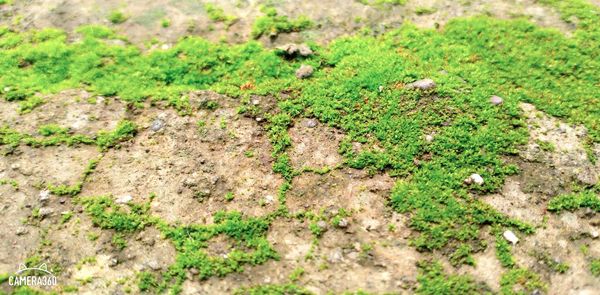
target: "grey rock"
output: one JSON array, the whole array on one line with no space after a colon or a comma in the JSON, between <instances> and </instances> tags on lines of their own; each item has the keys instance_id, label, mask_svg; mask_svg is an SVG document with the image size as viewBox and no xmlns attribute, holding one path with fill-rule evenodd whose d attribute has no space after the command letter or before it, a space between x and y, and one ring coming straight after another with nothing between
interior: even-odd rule
<instances>
[{"instance_id":1,"label":"grey rock","mask_svg":"<svg viewBox=\"0 0 600 295\"><path fill-rule=\"evenodd\" d=\"M366 231L376 231L378 230L380 226L380 222L378 220L374 219L368 219L363 221L363 226Z\"/></svg>"},{"instance_id":2,"label":"grey rock","mask_svg":"<svg viewBox=\"0 0 600 295\"><path fill-rule=\"evenodd\" d=\"M317 120L315 119L310 119L305 122L305 126L309 128L313 128L317 126L318 124Z\"/></svg>"},{"instance_id":3,"label":"grey rock","mask_svg":"<svg viewBox=\"0 0 600 295\"><path fill-rule=\"evenodd\" d=\"M155 271L157 271L161 269L161 267L159 263L155 260L151 260L146 263L146 264L149 268Z\"/></svg>"},{"instance_id":4,"label":"grey rock","mask_svg":"<svg viewBox=\"0 0 600 295\"><path fill-rule=\"evenodd\" d=\"M499 105L503 103L503 98L502 98L498 96L494 95L490 97L490 103L494 105Z\"/></svg>"},{"instance_id":5,"label":"grey rock","mask_svg":"<svg viewBox=\"0 0 600 295\"><path fill-rule=\"evenodd\" d=\"M576 175L577 179L577 180L586 185L592 186L596 184L598 181L598 175L593 171L594 170L589 168L585 169Z\"/></svg>"},{"instance_id":6,"label":"grey rock","mask_svg":"<svg viewBox=\"0 0 600 295\"><path fill-rule=\"evenodd\" d=\"M110 267L114 267L115 266L119 263L118 259L113 257L113 258L110 259L109 262L108 266Z\"/></svg>"},{"instance_id":7,"label":"grey rock","mask_svg":"<svg viewBox=\"0 0 600 295\"><path fill-rule=\"evenodd\" d=\"M40 202L45 202L50 199L50 191L48 190L41 190L39 194L39 198Z\"/></svg>"},{"instance_id":8,"label":"grey rock","mask_svg":"<svg viewBox=\"0 0 600 295\"><path fill-rule=\"evenodd\" d=\"M150 127L152 131L157 132L161 130L165 126L165 122L162 120L157 118L152 122L151 127Z\"/></svg>"},{"instance_id":9,"label":"grey rock","mask_svg":"<svg viewBox=\"0 0 600 295\"><path fill-rule=\"evenodd\" d=\"M337 225L337 226L341 228L345 228L347 227L349 223L347 219L345 218L341 218L343 219L340 219Z\"/></svg>"},{"instance_id":10,"label":"grey rock","mask_svg":"<svg viewBox=\"0 0 600 295\"><path fill-rule=\"evenodd\" d=\"M436 83L431 79L422 79L409 84L407 86L408 89L429 90L430 90L436 87Z\"/></svg>"},{"instance_id":11,"label":"grey rock","mask_svg":"<svg viewBox=\"0 0 600 295\"><path fill-rule=\"evenodd\" d=\"M343 259L342 249L340 248L334 248L329 254L327 258L327 261L331 263L338 263L342 261Z\"/></svg>"},{"instance_id":12,"label":"grey rock","mask_svg":"<svg viewBox=\"0 0 600 295\"><path fill-rule=\"evenodd\" d=\"M275 199L274 200L274 196L270 195L266 195L268 196L265 196L265 202L266 204L270 204L274 203Z\"/></svg>"},{"instance_id":13,"label":"grey rock","mask_svg":"<svg viewBox=\"0 0 600 295\"><path fill-rule=\"evenodd\" d=\"M39 211L39 215L41 218L45 218L45 217L49 216L54 213L54 210L50 208L40 208Z\"/></svg>"},{"instance_id":14,"label":"grey rock","mask_svg":"<svg viewBox=\"0 0 600 295\"><path fill-rule=\"evenodd\" d=\"M320 229L325 230L327 229L327 223L325 221L321 220L317 222L317 225Z\"/></svg>"},{"instance_id":15,"label":"grey rock","mask_svg":"<svg viewBox=\"0 0 600 295\"><path fill-rule=\"evenodd\" d=\"M314 71L312 66L308 65L302 64L295 74L298 79L304 79L309 77L312 76L313 72Z\"/></svg>"},{"instance_id":16,"label":"grey rock","mask_svg":"<svg viewBox=\"0 0 600 295\"><path fill-rule=\"evenodd\" d=\"M309 56L313 54L313 52L309 46L305 44L287 44L277 48L284 51L285 51L286 55L290 56L299 55L304 57Z\"/></svg>"},{"instance_id":17,"label":"grey rock","mask_svg":"<svg viewBox=\"0 0 600 295\"><path fill-rule=\"evenodd\" d=\"M19 236L27 234L28 232L27 228L23 227L19 227L15 232L16 235Z\"/></svg>"},{"instance_id":18,"label":"grey rock","mask_svg":"<svg viewBox=\"0 0 600 295\"><path fill-rule=\"evenodd\" d=\"M130 195L124 195L119 197L114 201L119 204L124 204L128 203L133 200L133 197Z\"/></svg>"}]
</instances>

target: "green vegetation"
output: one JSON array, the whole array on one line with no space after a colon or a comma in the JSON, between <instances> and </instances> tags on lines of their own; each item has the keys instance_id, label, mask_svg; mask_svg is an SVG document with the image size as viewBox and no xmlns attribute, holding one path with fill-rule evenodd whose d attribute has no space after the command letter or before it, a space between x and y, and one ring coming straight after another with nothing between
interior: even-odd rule
<instances>
[{"instance_id":1,"label":"green vegetation","mask_svg":"<svg viewBox=\"0 0 600 295\"><path fill-rule=\"evenodd\" d=\"M251 35L255 39L259 38L263 35L276 35L280 33L297 32L311 28L314 24L311 20L303 16L291 20L286 16L280 16L274 7L266 6L260 9L265 15L257 18L254 23L252 28Z\"/></svg>"},{"instance_id":2,"label":"green vegetation","mask_svg":"<svg viewBox=\"0 0 600 295\"><path fill-rule=\"evenodd\" d=\"M502 266L506 268L511 268L515 266L515 261L511 253L511 246L507 240L502 237L502 233L498 230L495 236L496 236L496 255Z\"/></svg>"},{"instance_id":3,"label":"green vegetation","mask_svg":"<svg viewBox=\"0 0 600 295\"><path fill-rule=\"evenodd\" d=\"M597 193L592 192L588 191L586 192L576 193L561 195L554 198L549 201L548 206L548 210L554 212L559 213L564 210L568 211L572 211L576 210L580 208L589 208L597 212L600 212L600 198Z\"/></svg>"},{"instance_id":4,"label":"green vegetation","mask_svg":"<svg viewBox=\"0 0 600 295\"><path fill-rule=\"evenodd\" d=\"M376 7L380 7L387 4L390 5L402 5L406 4L408 0L357 0L357 2L359 2L365 5L375 6Z\"/></svg>"},{"instance_id":5,"label":"green vegetation","mask_svg":"<svg viewBox=\"0 0 600 295\"><path fill-rule=\"evenodd\" d=\"M546 285L542 282L540 277L535 273L527 269L519 268L514 269L510 270L502 276L500 283L501 289L501 294L529 294L534 291L537 290L544 292L546 289Z\"/></svg>"},{"instance_id":6,"label":"green vegetation","mask_svg":"<svg viewBox=\"0 0 600 295\"><path fill-rule=\"evenodd\" d=\"M296 295L309 295L314 294L298 286L293 284L289 284L277 285L270 284L268 285L263 285L250 287L240 288L233 293L236 295Z\"/></svg>"},{"instance_id":7,"label":"green vegetation","mask_svg":"<svg viewBox=\"0 0 600 295\"><path fill-rule=\"evenodd\" d=\"M437 9L433 7L418 7L415 9L415 13L418 15L424 15L436 13Z\"/></svg>"},{"instance_id":8,"label":"green vegetation","mask_svg":"<svg viewBox=\"0 0 600 295\"><path fill-rule=\"evenodd\" d=\"M172 22L168 19L165 18L161 19L161 27L166 28L170 27L171 23Z\"/></svg>"},{"instance_id":9,"label":"green vegetation","mask_svg":"<svg viewBox=\"0 0 600 295\"><path fill-rule=\"evenodd\" d=\"M498 259L507 270L501 281L502 293L513 294L517 286L528 292L546 289L539 276L529 270L517 267L509 245L499 234L501 228L531 234L534 226L509 218L478 199L478 195L498 191L507 176L518 173L517 167L506 163L505 158L517 154L519 145L527 142L529 134L518 103L528 102L547 113L572 123L585 125L589 131L587 142L600 143L600 101L591 98L599 97L600 39L599 9L584 1L539 0L556 8L565 20L577 19L577 28L569 38L554 29L541 28L523 20L498 20L483 16L452 20L441 30L424 30L409 24L380 36L357 36L340 38L323 47L313 46L316 54L300 61L316 69L310 79L297 80L293 73L301 65L299 60L286 58L254 41L238 45L215 44L199 38L185 38L170 49L143 53L133 46L112 46L103 39L120 38L110 29L94 26L80 27L81 41L68 42L64 32L52 29L24 32L0 29L0 88L5 101L36 105L28 102L37 93L55 93L66 88L84 88L98 95L115 96L135 107L148 100L165 102L185 113L198 108L213 110L219 106L208 102L193 105L185 94L193 90L210 89L239 99L244 104L239 112L250 117L261 113L272 146L273 170L285 179L278 193L279 208L265 217L244 217L238 212L218 212L210 225L169 224L148 215L148 204L119 206L107 197L82 199L86 211L99 228L114 230L113 241L117 248L126 245L127 235L154 225L174 244L177 252L176 262L162 273L140 273L139 290L178 293L189 270L196 270L200 279L242 271L245 266L259 264L278 257L265 236L273 218L297 216L286 207L286 194L296 176L307 171L327 173L327 169L293 167L288 152L292 143L288 130L295 120L302 117L317 118L322 124L342 130L346 136L339 147L345 166L374 173L385 172L397 180L388 202L396 212L408 214L410 227L416 232L411 242L418 250L445 253L452 265L473 264L473 254L486 248L483 228L492 227ZM106 150L133 137L138 129L132 122L124 121L113 131L100 133L94 138L71 134L58 126L43 126L38 137L21 133L6 127L0 128L0 144L15 148L22 144L34 146L94 144ZM419 265L419 294L457 294L490 292L486 287L465 276L445 274L439 263L424 262ZM313 26L305 17L292 20L278 14L274 7L265 7L253 27L252 37L303 30ZM558 196L549 202L548 210L558 212L587 207L599 212L600 202L595 192L589 191ZM270 294L280 292L303 294L303 290L293 285L267 285L242 290L250 294ZM271 95L278 101L274 112L265 113L248 105L250 95ZM218 237L228 239L233 249L225 257L213 255L207 250L210 240ZM315 238L323 234L319 221L339 224L340 218L305 214ZM406 88L406 84L425 78L432 78L438 86L424 91ZM78 194L82 184L52 188L56 194ZM473 173L481 174L485 182L480 185L468 184L463 181ZM503 105L491 105L488 99L493 95L503 96ZM558 272L566 271L567 265L550 266ZM204 133L206 122L198 121L198 129ZM553 146L539 142L542 149L551 151ZM380 1L398 4L404 1ZM424 139L433 133L432 141Z\"/></svg>"},{"instance_id":10,"label":"green vegetation","mask_svg":"<svg viewBox=\"0 0 600 295\"><path fill-rule=\"evenodd\" d=\"M120 24L125 22L128 18L123 12L116 10L114 11L113 11L108 15L108 19L111 23L116 24Z\"/></svg>"},{"instance_id":11,"label":"green vegetation","mask_svg":"<svg viewBox=\"0 0 600 295\"><path fill-rule=\"evenodd\" d=\"M593 259L591 263L590 264L590 270L593 276L600 277L600 259Z\"/></svg>"},{"instance_id":12,"label":"green vegetation","mask_svg":"<svg viewBox=\"0 0 600 295\"><path fill-rule=\"evenodd\" d=\"M63 184L59 185L48 184L47 188L52 194L62 196L64 195L69 196L76 196L81 192L83 185L88 177L92 174L96 167L99 162L100 158L96 158L98 159L93 159L89 161L79 181L72 185L67 185Z\"/></svg>"},{"instance_id":13,"label":"green vegetation","mask_svg":"<svg viewBox=\"0 0 600 295\"><path fill-rule=\"evenodd\" d=\"M419 272L417 279L419 283L418 289L416 290L417 294L429 294L433 295L440 294L477 294L492 293L485 285L476 283L468 276L445 274L440 263L424 261L418 264Z\"/></svg>"},{"instance_id":14,"label":"green vegetation","mask_svg":"<svg viewBox=\"0 0 600 295\"><path fill-rule=\"evenodd\" d=\"M237 17L230 15L225 14L224 10L221 8L213 4L208 3L204 5L204 7L208 15L210 20L217 22L221 22L225 23L228 27L230 26L237 21Z\"/></svg>"},{"instance_id":15,"label":"green vegetation","mask_svg":"<svg viewBox=\"0 0 600 295\"><path fill-rule=\"evenodd\" d=\"M93 139L87 136L78 134L70 134L68 129L52 124L41 126L38 132L42 137L36 137L28 134L24 134L10 128L8 126L0 127L0 145L7 145L6 153L10 153L20 145L23 144L33 147L43 147L61 145L73 146L80 144L96 144L100 149L105 150L112 147L118 146L118 143L131 139L137 133L137 127L133 122L125 120L119 123L114 131L100 131Z\"/></svg>"},{"instance_id":16,"label":"green vegetation","mask_svg":"<svg viewBox=\"0 0 600 295\"><path fill-rule=\"evenodd\" d=\"M20 189L19 188L19 185L17 181L12 179L0 179L0 185L10 185L16 190Z\"/></svg>"}]
</instances>

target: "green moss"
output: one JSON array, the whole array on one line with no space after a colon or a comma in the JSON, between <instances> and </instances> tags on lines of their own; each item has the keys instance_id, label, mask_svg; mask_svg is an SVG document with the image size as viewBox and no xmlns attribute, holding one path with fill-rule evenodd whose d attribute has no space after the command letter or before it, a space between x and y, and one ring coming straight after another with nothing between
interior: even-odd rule
<instances>
[{"instance_id":1,"label":"green moss","mask_svg":"<svg viewBox=\"0 0 600 295\"><path fill-rule=\"evenodd\" d=\"M236 290L233 294L238 295L312 295L313 293L308 291L301 287L294 284L282 284L278 285L274 284L267 284L265 285L261 285L249 287L244 287Z\"/></svg>"},{"instance_id":2,"label":"green moss","mask_svg":"<svg viewBox=\"0 0 600 295\"><path fill-rule=\"evenodd\" d=\"M425 261L418 264L419 270L419 274L417 278L419 284L416 293L419 294L429 294L433 295L442 294L491 294L491 290L486 286L475 282L471 277L460 275L453 275L444 273L443 268L438 262L429 262Z\"/></svg>"},{"instance_id":3,"label":"green moss","mask_svg":"<svg viewBox=\"0 0 600 295\"><path fill-rule=\"evenodd\" d=\"M19 188L19 185L17 181L12 179L0 179L0 185L10 185L16 190L20 189Z\"/></svg>"},{"instance_id":4,"label":"green moss","mask_svg":"<svg viewBox=\"0 0 600 295\"><path fill-rule=\"evenodd\" d=\"M576 210L580 208L589 208L597 212L600 212L600 199L596 193L589 191L584 192L568 194L558 196L550 200L547 207L548 210L554 212L559 213L564 210L568 211L572 211Z\"/></svg>"},{"instance_id":5,"label":"green moss","mask_svg":"<svg viewBox=\"0 0 600 295\"><path fill-rule=\"evenodd\" d=\"M415 9L415 13L418 15L426 15L435 13L437 10L436 8L430 7L418 7Z\"/></svg>"},{"instance_id":6,"label":"green moss","mask_svg":"<svg viewBox=\"0 0 600 295\"><path fill-rule=\"evenodd\" d=\"M511 245L503 237L500 231L498 229L495 235L496 237L496 255L502 266L506 268L511 268L515 266L515 261L512 255L511 250Z\"/></svg>"},{"instance_id":7,"label":"green moss","mask_svg":"<svg viewBox=\"0 0 600 295\"><path fill-rule=\"evenodd\" d=\"M206 3L204 7L209 17L209 19L215 22L222 22L226 24L228 26L230 26L237 21L237 17L231 15L227 15L222 8L210 3Z\"/></svg>"},{"instance_id":8,"label":"green moss","mask_svg":"<svg viewBox=\"0 0 600 295\"><path fill-rule=\"evenodd\" d=\"M28 97L24 100L19 102L19 113L22 114L26 114L30 112L39 106L40 106L45 103L45 100L39 97L35 96L32 96Z\"/></svg>"},{"instance_id":9,"label":"green moss","mask_svg":"<svg viewBox=\"0 0 600 295\"><path fill-rule=\"evenodd\" d=\"M116 37L112 31L102 27L83 27L78 30L84 36L79 42L69 43L64 33L56 30L14 32L3 28L0 33L0 90L7 101L24 101L36 93L54 93L63 89L82 87L99 95L117 96L126 103L138 104L148 99L166 101L184 113L196 107L184 96L192 90L209 89L246 100L252 95L272 95L277 101L277 108L263 116L272 147L273 169L286 179L279 192L280 206L269 218L287 215L285 200L293 178L302 172L302 167L292 167L288 151L292 143L287 130L298 117L317 118L322 124L343 130L345 137L339 147L346 166L375 173L384 172L398 180L389 199L393 209L410 217L410 226L417 233L411 242L418 250L461 249L450 258L458 264L468 262L469 253L478 251L483 237L482 228L489 226L531 233L532 226L505 216L479 200L476 196L497 191L508 176L519 172L515 166L507 164L504 159L517 153L520 145L528 142L528 131L518 103L526 102L551 115L589 128L589 144L600 142L600 101L591 99L598 96L600 37L598 8L580 0L542 0L557 9L565 20L578 19L577 28L570 38L553 29L541 28L523 20L500 20L484 17L454 19L441 30L423 30L409 24L377 37L359 36L340 38L325 46L312 48L319 53L302 61L316 68L311 79L297 80L294 75L300 61L287 59L255 42L236 45L214 44L198 38L185 38L170 49L144 53L132 46L112 46L102 40ZM96 140L62 135L34 138L4 127L0 129L0 144L15 148L22 143L41 146L55 144L84 142L108 148L135 135L135 127L124 123L118 131L101 133ZM271 7L254 23L253 36L306 29L311 24L305 19L292 20L280 15ZM591 192L555 198L549 205L549 211L574 210L582 206L596 208L598 202ZM428 91L406 89L406 84L424 78L434 79L438 87ZM506 248L497 240L498 255L504 266L512 265ZM481 174L485 181L483 185L467 185L462 181L473 173ZM498 107L488 103L491 95L501 95L505 102ZM245 106L246 115L262 114L258 110ZM423 139L430 134L436 134L431 142Z\"/></svg>"},{"instance_id":10,"label":"green moss","mask_svg":"<svg viewBox=\"0 0 600 295\"><path fill-rule=\"evenodd\" d=\"M600 277L600 259L594 259L590 264L590 270L593 276Z\"/></svg>"},{"instance_id":11,"label":"green moss","mask_svg":"<svg viewBox=\"0 0 600 295\"><path fill-rule=\"evenodd\" d=\"M132 203L128 203L129 210L125 210L116 204L114 202L111 197L105 196L100 196L98 197L88 197L79 199L78 202L84 206L85 210L90 216L94 225L104 229L112 229L118 232L133 232L141 229L154 222L148 215L149 204L140 205Z\"/></svg>"},{"instance_id":12,"label":"green moss","mask_svg":"<svg viewBox=\"0 0 600 295\"><path fill-rule=\"evenodd\" d=\"M291 20L286 16L280 16L274 7L265 6L260 9L265 15L257 18L252 26L251 37L257 39L264 35L276 35L280 33L299 32L310 28L314 25L311 20L303 16Z\"/></svg>"},{"instance_id":13,"label":"green moss","mask_svg":"<svg viewBox=\"0 0 600 295\"><path fill-rule=\"evenodd\" d=\"M536 142L539 146L541 150L549 152L554 152L556 148L551 142L539 140L536 140Z\"/></svg>"},{"instance_id":14,"label":"green moss","mask_svg":"<svg viewBox=\"0 0 600 295\"><path fill-rule=\"evenodd\" d=\"M116 24L120 24L125 22L128 18L123 12L116 10L114 11L113 11L108 15L108 19L111 23Z\"/></svg>"},{"instance_id":15,"label":"green moss","mask_svg":"<svg viewBox=\"0 0 600 295\"><path fill-rule=\"evenodd\" d=\"M527 269L521 268L516 268L509 271L503 275L500 281L501 291L502 294L529 294L534 291L537 290L544 292L546 289L546 285L537 274Z\"/></svg>"},{"instance_id":16,"label":"green moss","mask_svg":"<svg viewBox=\"0 0 600 295\"><path fill-rule=\"evenodd\" d=\"M103 131L99 132L97 136L96 143L101 149L105 149L116 146L120 142L127 140L133 137L137 132L137 126L131 121L124 120L119 122L115 130L109 132Z\"/></svg>"},{"instance_id":17,"label":"green moss","mask_svg":"<svg viewBox=\"0 0 600 295\"><path fill-rule=\"evenodd\" d=\"M166 28L170 27L171 23L172 22L168 19L165 18L161 19L161 27Z\"/></svg>"}]
</instances>

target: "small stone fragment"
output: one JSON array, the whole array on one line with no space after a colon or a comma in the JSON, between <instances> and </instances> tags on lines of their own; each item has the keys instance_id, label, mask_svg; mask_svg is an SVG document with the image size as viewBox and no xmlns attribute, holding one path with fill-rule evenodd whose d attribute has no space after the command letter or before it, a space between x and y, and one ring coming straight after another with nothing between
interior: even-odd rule
<instances>
[{"instance_id":1,"label":"small stone fragment","mask_svg":"<svg viewBox=\"0 0 600 295\"><path fill-rule=\"evenodd\" d=\"M519 240L515 234L512 231L508 230L503 233L503 237L508 241L515 245Z\"/></svg>"},{"instance_id":2,"label":"small stone fragment","mask_svg":"<svg viewBox=\"0 0 600 295\"><path fill-rule=\"evenodd\" d=\"M342 261L343 259L342 249L340 248L335 248L337 249L333 249L329 254L327 258L328 262L333 263L337 263Z\"/></svg>"},{"instance_id":3,"label":"small stone fragment","mask_svg":"<svg viewBox=\"0 0 600 295\"><path fill-rule=\"evenodd\" d=\"M364 221L363 222L363 226L366 231L376 231L378 230L380 226L380 222L378 220L372 219L368 219Z\"/></svg>"},{"instance_id":4,"label":"small stone fragment","mask_svg":"<svg viewBox=\"0 0 600 295\"><path fill-rule=\"evenodd\" d=\"M298 79L304 79L310 77L313 73L313 67L309 65L302 64L295 74Z\"/></svg>"},{"instance_id":5,"label":"small stone fragment","mask_svg":"<svg viewBox=\"0 0 600 295\"><path fill-rule=\"evenodd\" d=\"M484 179L478 174L473 174L466 179L464 181L465 184L469 185L475 183L473 184L481 185L484 183Z\"/></svg>"},{"instance_id":6,"label":"small stone fragment","mask_svg":"<svg viewBox=\"0 0 600 295\"><path fill-rule=\"evenodd\" d=\"M337 225L338 227L342 228L346 228L348 225L348 220L345 218L341 218L343 219L340 219Z\"/></svg>"},{"instance_id":7,"label":"small stone fragment","mask_svg":"<svg viewBox=\"0 0 600 295\"><path fill-rule=\"evenodd\" d=\"M38 214L39 212L39 216L42 218L46 217L54 213L54 210L50 208L40 208Z\"/></svg>"},{"instance_id":8,"label":"small stone fragment","mask_svg":"<svg viewBox=\"0 0 600 295\"><path fill-rule=\"evenodd\" d=\"M436 83L431 79L422 79L409 84L407 86L408 89L429 90L430 90L436 87Z\"/></svg>"},{"instance_id":9,"label":"small stone fragment","mask_svg":"<svg viewBox=\"0 0 600 295\"><path fill-rule=\"evenodd\" d=\"M428 142L432 142L434 140L434 136L430 134L429 134L425 136L425 140Z\"/></svg>"},{"instance_id":10,"label":"small stone fragment","mask_svg":"<svg viewBox=\"0 0 600 295\"><path fill-rule=\"evenodd\" d=\"M287 44L277 48L284 51L285 51L286 55L290 56L299 55L304 57L309 56L313 54L313 52L309 46L305 44L298 44L300 45L294 44Z\"/></svg>"},{"instance_id":11,"label":"small stone fragment","mask_svg":"<svg viewBox=\"0 0 600 295\"><path fill-rule=\"evenodd\" d=\"M309 128L313 128L317 126L318 123L317 120L313 119L310 119L306 121L305 126Z\"/></svg>"},{"instance_id":12,"label":"small stone fragment","mask_svg":"<svg viewBox=\"0 0 600 295\"><path fill-rule=\"evenodd\" d=\"M157 271L161 269L161 267L157 261L155 260L150 260L152 261L148 261L146 264L149 268L155 271Z\"/></svg>"},{"instance_id":13,"label":"small stone fragment","mask_svg":"<svg viewBox=\"0 0 600 295\"><path fill-rule=\"evenodd\" d=\"M41 190L39 194L39 198L40 202L44 202L50 199L50 191L48 190Z\"/></svg>"},{"instance_id":14,"label":"small stone fragment","mask_svg":"<svg viewBox=\"0 0 600 295\"><path fill-rule=\"evenodd\" d=\"M494 105L499 105L503 103L503 99L501 97L494 95L490 97L490 103Z\"/></svg>"},{"instance_id":15,"label":"small stone fragment","mask_svg":"<svg viewBox=\"0 0 600 295\"><path fill-rule=\"evenodd\" d=\"M160 130L165 126L165 122L162 120L157 118L157 119L152 122L151 127L150 127L152 131L156 132Z\"/></svg>"},{"instance_id":16,"label":"small stone fragment","mask_svg":"<svg viewBox=\"0 0 600 295\"><path fill-rule=\"evenodd\" d=\"M265 202L266 204L270 204L274 203L275 200L273 196L272 195L268 195L266 196L265 197Z\"/></svg>"},{"instance_id":17,"label":"small stone fragment","mask_svg":"<svg viewBox=\"0 0 600 295\"><path fill-rule=\"evenodd\" d=\"M593 239L598 239L596 238L600 237L600 233L596 230L592 230L590 234Z\"/></svg>"},{"instance_id":18,"label":"small stone fragment","mask_svg":"<svg viewBox=\"0 0 600 295\"><path fill-rule=\"evenodd\" d=\"M126 204L133 200L133 197L130 195L125 195L118 197L115 202L119 204Z\"/></svg>"},{"instance_id":19,"label":"small stone fragment","mask_svg":"<svg viewBox=\"0 0 600 295\"><path fill-rule=\"evenodd\" d=\"M327 227L327 223L325 221L321 220L317 222L317 225L320 229L325 230Z\"/></svg>"},{"instance_id":20,"label":"small stone fragment","mask_svg":"<svg viewBox=\"0 0 600 295\"><path fill-rule=\"evenodd\" d=\"M23 227L19 227L15 232L16 235L19 236L27 234L28 232L27 228Z\"/></svg>"}]
</instances>

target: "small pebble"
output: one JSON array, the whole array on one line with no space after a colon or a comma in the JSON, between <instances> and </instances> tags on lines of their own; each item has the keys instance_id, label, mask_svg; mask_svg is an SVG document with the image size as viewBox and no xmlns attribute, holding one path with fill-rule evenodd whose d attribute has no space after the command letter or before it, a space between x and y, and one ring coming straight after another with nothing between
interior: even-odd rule
<instances>
[{"instance_id":1,"label":"small pebble","mask_svg":"<svg viewBox=\"0 0 600 295\"><path fill-rule=\"evenodd\" d=\"M348 220L345 218L341 218L343 219L340 219L337 225L338 227L342 228L346 228L348 225Z\"/></svg>"},{"instance_id":2,"label":"small pebble","mask_svg":"<svg viewBox=\"0 0 600 295\"><path fill-rule=\"evenodd\" d=\"M28 230L24 227L18 227L15 233L18 236L24 235L28 233Z\"/></svg>"},{"instance_id":3,"label":"small pebble","mask_svg":"<svg viewBox=\"0 0 600 295\"><path fill-rule=\"evenodd\" d=\"M265 197L265 202L266 204L270 204L274 203L275 200L273 196L272 195L268 195L266 196Z\"/></svg>"},{"instance_id":4,"label":"small pebble","mask_svg":"<svg viewBox=\"0 0 600 295\"><path fill-rule=\"evenodd\" d=\"M164 121L160 119L157 119L153 121L150 128L151 128L152 131L156 132L160 130L165 126L165 122Z\"/></svg>"},{"instance_id":5,"label":"small pebble","mask_svg":"<svg viewBox=\"0 0 600 295\"><path fill-rule=\"evenodd\" d=\"M321 229L326 229L327 227L327 223L325 221L321 220L317 222L317 226Z\"/></svg>"},{"instance_id":6,"label":"small pebble","mask_svg":"<svg viewBox=\"0 0 600 295\"><path fill-rule=\"evenodd\" d=\"M313 128L317 126L317 120L313 119L310 119L306 121L305 126L309 128Z\"/></svg>"},{"instance_id":7,"label":"small pebble","mask_svg":"<svg viewBox=\"0 0 600 295\"><path fill-rule=\"evenodd\" d=\"M40 202L44 202L50 199L50 191L46 190L41 190L39 194L39 198Z\"/></svg>"},{"instance_id":8,"label":"small pebble","mask_svg":"<svg viewBox=\"0 0 600 295\"><path fill-rule=\"evenodd\" d=\"M157 271L161 269L161 267L157 261L156 260L152 260L146 263L146 265L151 269L155 271Z\"/></svg>"},{"instance_id":9,"label":"small pebble","mask_svg":"<svg viewBox=\"0 0 600 295\"><path fill-rule=\"evenodd\" d=\"M304 79L309 77L312 76L313 72L314 71L312 66L308 65L302 64L295 74L298 79Z\"/></svg>"},{"instance_id":10,"label":"small pebble","mask_svg":"<svg viewBox=\"0 0 600 295\"><path fill-rule=\"evenodd\" d=\"M464 181L465 184L475 184L480 185L484 184L484 179L478 174L473 174L466 179Z\"/></svg>"},{"instance_id":11,"label":"small pebble","mask_svg":"<svg viewBox=\"0 0 600 295\"><path fill-rule=\"evenodd\" d=\"M133 200L133 197L130 195L124 195L119 197L114 201L119 204L124 204L128 203Z\"/></svg>"},{"instance_id":12,"label":"small pebble","mask_svg":"<svg viewBox=\"0 0 600 295\"><path fill-rule=\"evenodd\" d=\"M39 211L39 216L42 218L46 217L54 213L54 210L50 208L40 208Z\"/></svg>"},{"instance_id":13,"label":"small pebble","mask_svg":"<svg viewBox=\"0 0 600 295\"><path fill-rule=\"evenodd\" d=\"M508 241L515 245L519 240L515 234L512 231L508 230L503 233L503 237Z\"/></svg>"},{"instance_id":14,"label":"small pebble","mask_svg":"<svg viewBox=\"0 0 600 295\"><path fill-rule=\"evenodd\" d=\"M490 97L490 103L494 105L499 105L503 103L503 99L501 97L494 95Z\"/></svg>"},{"instance_id":15,"label":"small pebble","mask_svg":"<svg viewBox=\"0 0 600 295\"><path fill-rule=\"evenodd\" d=\"M407 88L412 89L426 90L430 90L436 87L436 83L431 79L423 79L414 82L407 85Z\"/></svg>"}]
</instances>

